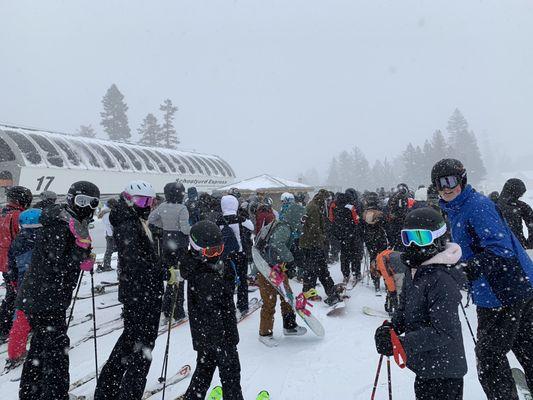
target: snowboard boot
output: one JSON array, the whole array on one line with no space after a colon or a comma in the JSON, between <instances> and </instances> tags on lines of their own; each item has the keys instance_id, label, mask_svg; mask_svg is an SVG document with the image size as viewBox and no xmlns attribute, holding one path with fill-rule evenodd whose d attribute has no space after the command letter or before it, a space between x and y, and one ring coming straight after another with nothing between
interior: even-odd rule
<instances>
[{"instance_id":1,"label":"snowboard boot","mask_svg":"<svg viewBox=\"0 0 533 400\"><path fill-rule=\"evenodd\" d=\"M325 303L330 307L342 301L338 293L334 293L324 300Z\"/></svg>"},{"instance_id":2,"label":"snowboard boot","mask_svg":"<svg viewBox=\"0 0 533 400\"><path fill-rule=\"evenodd\" d=\"M256 398L256 400L270 400L270 398L269 394L266 390L262 390L264 391L259 392Z\"/></svg>"},{"instance_id":3,"label":"snowboard boot","mask_svg":"<svg viewBox=\"0 0 533 400\"><path fill-rule=\"evenodd\" d=\"M342 284L345 286L347 286L350 281L350 276L347 276L343 278L343 280Z\"/></svg>"},{"instance_id":4,"label":"snowboard boot","mask_svg":"<svg viewBox=\"0 0 533 400\"><path fill-rule=\"evenodd\" d=\"M223 398L222 386L215 386L208 395L207 400L222 400Z\"/></svg>"},{"instance_id":5,"label":"snowboard boot","mask_svg":"<svg viewBox=\"0 0 533 400\"><path fill-rule=\"evenodd\" d=\"M284 335L287 336L301 336L306 334L307 333L307 329L304 327L296 325L296 327L292 328L284 328L283 331Z\"/></svg>"},{"instance_id":6,"label":"snowboard boot","mask_svg":"<svg viewBox=\"0 0 533 400\"><path fill-rule=\"evenodd\" d=\"M322 297L317 294L319 293L315 290L317 289L311 288L313 289L310 289L304 293L305 298L310 301L316 301L314 302L322 301Z\"/></svg>"},{"instance_id":7,"label":"snowboard boot","mask_svg":"<svg viewBox=\"0 0 533 400\"><path fill-rule=\"evenodd\" d=\"M269 347L277 347L279 344L278 340L274 339L273 336L273 335L262 336L260 335L258 339L262 343L266 346Z\"/></svg>"}]
</instances>

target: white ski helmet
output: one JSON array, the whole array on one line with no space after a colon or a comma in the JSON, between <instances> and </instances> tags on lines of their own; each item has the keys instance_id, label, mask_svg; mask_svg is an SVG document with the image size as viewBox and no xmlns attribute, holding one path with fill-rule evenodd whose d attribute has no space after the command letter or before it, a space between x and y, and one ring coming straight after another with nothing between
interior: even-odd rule
<instances>
[{"instance_id":1,"label":"white ski helmet","mask_svg":"<svg viewBox=\"0 0 533 400\"><path fill-rule=\"evenodd\" d=\"M130 200L134 196L142 196L156 198L156 193L152 185L146 181L138 180L133 181L129 182L123 192L128 196L125 196L126 200Z\"/></svg>"},{"instance_id":2,"label":"white ski helmet","mask_svg":"<svg viewBox=\"0 0 533 400\"><path fill-rule=\"evenodd\" d=\"M281 202L283 203L287 203L294 202L295 200L295 198L293 194L288 192L285 192L281 194Z\"/></svg>"}]
</instances>

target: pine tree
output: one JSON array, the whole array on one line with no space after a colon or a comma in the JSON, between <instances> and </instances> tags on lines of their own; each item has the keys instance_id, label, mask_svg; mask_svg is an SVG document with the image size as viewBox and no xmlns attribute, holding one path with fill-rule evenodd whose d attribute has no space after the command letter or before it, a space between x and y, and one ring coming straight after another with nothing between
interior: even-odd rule
<instances>
[{"instance_id":1,"label":"pine tree","mask_svg":"<svg viewBox=\"0 0 533 400\"><path fill-rule=\"evenodd\" d=\"M338 162L336 157L333 157L330 163L328 171L328 175L326 185L330 187L335 188L340 186L339 177L339 169Z\"/></svg>"},{"instance_id":2,"label":"pine tree","mask_svg":"<svg viewBox=\"0 0 533 400\"><path fill-rule=\"evenodd\" d=\"M371 170L370 169L369 163L364 153L355 145L352 151L353 165L353 181L356 189L361 191L367 189L371 188L372 184L370 174Z\"/></svg>"},{"instance_id":3,"label":"pine tree","mask_svg":"<svg viewBox=\"0 0 533 400\"><path fill-rule=\"evenodd\" d=\"M486 170L484 165L474 132L468 130L468 122L457 108L448 121L447 129L450 135L450 156L461 161L467 170L470 182L477 184L483 179L486 174Z\"/></svg>"},{"instance_id":4,"label":"pine tree","mask_svg":"<svg viewBox=\"0 0 533 400\"><path fill-rule=\"evenodd\" d=\"M353 172L354 170L353 159L350 153L344 151L339 154L338 161L338 166L339 186L345 189L354 185L354 176Z\"/></svg>"},{"instance_id":5,"label":"pine tree","mask_svg":"<svg viewBox=\"0 0 533 400\"><path fill-rule=\"evenodd\" d=\"M431 139L431 151L430 164L433 165L438 161L449 156L449 147L444 136L440 130L436 130L433 135Z\"/></svg>"},{"instance_id":6,"label":"pine tree","mask_svg":"<svg viewBox=\"0 0 533 400\"><path fill-rule=\"evenodd\" d=\"M139 143L152 146L158 146L158 138L160 138L161 128L158 123L156 118L153 114L149 113L144 119L141 125L138 130L138 132L141 137Z\"/></svg>"},{"instance_id":7,"label":"pine tree","mask_svg":"<svg viewBox=\"0 0 533 400\"><path fill-rule=\"evenodd\" d=\"M85 137L92 138L96 137L96 133L94 129L91 125L81 125L77 133L80 136Z\"/></svg>"},{"instance_id":8,"label":"pine tree","mask_svg":"<svg viewBox=\"0 0 533 400\"><path fill-rule=\"evenodd\" d=\"M417 178L419 166L420 154L410 142L404 151L401 156L403 163L403 173L401 177L401 181L406 184L410 187L414 186L417 182ZM420 150L419 146L417 150Z\"/></svg>"},{"instance_id":9,"label":"pine tree","mask_svg":"<svg viewBox=\"0 0 533 400\"><path fill-rule=\"evenodd\" d=\"M163 111L163 123L161 127L161 135L159 143L162 147L169 148L175 148L180 142L178 138L177 133L173 125L175 114L178 109L178 107L173 106L171 99L166 99L162 105L160 106L160 110Z\"/></svg>"},{"instance_id":10,"label":"pine tree","mask_svg":"<svg viewBox=\"0 0 533 400\"><path fill-rule=\"evenodd\" d=\"M112 84L106 93L102 100L104 111L100 113L102 119L101 124L111 140L128 140L131 136L130 129L128 125L127 111L128 107L124 101L124 97L115 84Z\"/></svg>"}]
</instances>

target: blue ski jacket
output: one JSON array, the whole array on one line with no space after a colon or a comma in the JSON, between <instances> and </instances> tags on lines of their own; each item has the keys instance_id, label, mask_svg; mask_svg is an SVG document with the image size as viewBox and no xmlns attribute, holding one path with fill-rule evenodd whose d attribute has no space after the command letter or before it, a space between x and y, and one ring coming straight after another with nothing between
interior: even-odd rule
<instances>
[{"instance_id":1,"label":"blue ski jacket","mask_svg":"<svg viewBox=\"0 0 533 400\"><path fill-rule=\"evenodd\" d=\"M533 297L533 263L518 240L510 229L493 202L488 198L476 192L471 186L467 185L458 197L450 202L440 201L440 207L447 214L450 224L453 241L461 246L462 252L461 262L468 264L470 287L474 303L479 307L494 308L510 305Z\"/></svg>"}]
</instances>

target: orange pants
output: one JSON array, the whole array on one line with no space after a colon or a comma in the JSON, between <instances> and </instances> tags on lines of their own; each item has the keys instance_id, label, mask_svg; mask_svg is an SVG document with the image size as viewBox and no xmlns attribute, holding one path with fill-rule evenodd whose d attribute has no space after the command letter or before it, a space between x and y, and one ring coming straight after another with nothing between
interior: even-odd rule
<instances>
[{"instance_id":1,"label":"orange pants","mask_svg":"<svg viewBox=\"0 0 533 400\"><path fill-rule=\"evenodd\" d=\"M15 318L11 329L9 333L8 352L8 358L11 360L15 360L20 358L25 355L28 336L31 330L31 328L27 318L25 314L22 310L16 310L15 314Z\"/></svg>"}]
</instances>

